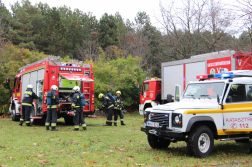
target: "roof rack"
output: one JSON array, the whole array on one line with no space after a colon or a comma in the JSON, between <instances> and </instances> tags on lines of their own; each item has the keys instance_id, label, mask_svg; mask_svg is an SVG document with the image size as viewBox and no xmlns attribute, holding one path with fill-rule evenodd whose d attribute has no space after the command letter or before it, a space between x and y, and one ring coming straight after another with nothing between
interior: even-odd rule
<instances>
[{"instance_id":1,"label":"roof rack","mask_svg":"<svg viewBox=\"0 0 252 167\"><path fill-rule=\"evenodd\" d=\"M49 60L50 62L50 64L59 65L60 63L60 61L61 57L59 56L48 56L48 57L41 60L39 60L30 64L28 64L25 66L19 68L19 70L23 69L36 64Z\"/></svg>"}]
</instances>

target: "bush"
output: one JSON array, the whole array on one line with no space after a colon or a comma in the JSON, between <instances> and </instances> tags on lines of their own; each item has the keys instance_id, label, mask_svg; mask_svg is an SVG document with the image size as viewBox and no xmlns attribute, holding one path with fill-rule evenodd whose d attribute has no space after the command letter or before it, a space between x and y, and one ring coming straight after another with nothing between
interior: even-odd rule
<instances>
[{"instance_id":1,"label":"bush","mask_svg":"<svg viewBox=\"0 0 252 167\"><path fill-rule=\"evenodd\" d=\"M106 95L110 92L113 96L118 89L122 92L122 97L124 102L124 106L138 105L139 103L139 96L140 92L137 87L137 83L138 84L142 83L145 78L146 74L141 68L139 65L141 58L138 57L134 58L130 55L125 59L123 58L116 59L118 60L105 61L101 56L98 62L94 63L93 67L95 84L95 108L99 108L101 104L102 103L98 101L98 93L102 93Z\"/></svg>"}]
</instances>

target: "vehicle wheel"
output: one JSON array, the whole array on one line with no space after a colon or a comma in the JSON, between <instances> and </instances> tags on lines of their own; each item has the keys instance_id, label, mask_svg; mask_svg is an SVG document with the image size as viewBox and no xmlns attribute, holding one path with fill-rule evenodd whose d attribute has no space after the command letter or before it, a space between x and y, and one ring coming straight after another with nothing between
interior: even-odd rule
<instances>
[{"instance_id":1,"label":"vehicle wheel","mask_svg":"<svg viewBox=\"0 0 252 167\"><path fill-rule=\"evenodd\" d=\"M65 116L64 118L66 126L67 125L73 125L73 117L71 116Z\"/></svg>"},{"instance_id":2,"label":"vehicle wheel","mask_svg":"<svg viewBox=\"0 0 252 167\"><path fill-rule=\"evenodd\" d=\"M213 149L214 143L213 133L212 132L210 128L204 125L202 125L194 128L193 128L188 137L187 145L187 149L188 147L190 153L196 157L201 158L203 158L210 155Z\"/></svg>"},{"instance_id":3,"label":"vehicle wheel","mask_svg":"<svg viewBox=\"0 0 252 167\"><path fill-rule=\"evenodd\" d=\"M149 145L154 149L158 149L167 148L170 144L170 140L165 139L152 134L148 134L148 137L147 135Z\"/></svg>"},{"instance_id":4,"label":"vehicle wheel","mask_svg":"<svg viewBox=\"0 0 252 167\"><path fill-rule=\"evenodd\" d=\"M12 121L19 121L20 117L21 116L17 116L16 113L16 104L14 107L14 110L11 111Z\"/></svg>"},{"instance_id":5,"label":"vehicle wheel","mask_svg":"<svg viewBox=\"0 0 252 167\"><path fill-rule=\"evenodd\" d=\"M36 121L31 117L34 117L34 107L32 107L30 113L30 123L31 125L35 125L36 123Z\"/></svg>"}]
</instances>

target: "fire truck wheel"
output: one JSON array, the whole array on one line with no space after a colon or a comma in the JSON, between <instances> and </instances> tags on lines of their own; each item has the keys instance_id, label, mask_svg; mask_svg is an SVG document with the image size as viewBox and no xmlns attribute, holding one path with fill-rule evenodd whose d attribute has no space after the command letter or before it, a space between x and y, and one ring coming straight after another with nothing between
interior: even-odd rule
<instances>
[{"instance_id":1,"label":"fire truck wheel","mask_svg":"<svg viewBox=\"0 0 252 167\"><path fill-rule=\"evenodd\" d=\"M12 121L19 121L20 117L21 116L17 116L16 113L16 105L14 105L14 110L13 108L11 113L12 119Z\"/></svg>"},{"instance_id":2,"label":"fire truck wheel","mask_svg":"<svg viewBox=\"0 0 252 167\"><path fill-rule=\"evenodd\" d=\"M165 139L152 134L148 134L148 137L147 135L149 145L154 149L160 149L167 148L170 144L170 140Z\"/></svg>"},{"instance_id":3,"label":"fire truck wheel","mask_svg":"<svg viewBox=\"0 0 252 167\"><path fill-rule=\"evenodd\" d=\"M31 117L34 117L34 107L32 107L30 113L30 122L33 126L35 123L35 122L33 118Z\"/></svg>"},{"instance_id":4,"label":"fire truck wheel","mask_svg":"<svg viewBox=\"0 0 252 167\"><path fill-rule=\"evenodd\" d=\"M66 126L67 125L73 125L73 117L71 116L65 116L64 118Z\"/></svg>"},{"instance_id":5,"label":"fire truck wheel","mask_svg":"<svg viewBox=\"0 0 252 167\"><path fill-rule=\"evenodd\" d=\"M210 128L204 125L199 125L201 126L197 126L192 129L188 137L187 146L189 152L194 156L199 158L203 158L209 156L213 150L214 142L213 134Z\"/></svg>"}]
</instances>

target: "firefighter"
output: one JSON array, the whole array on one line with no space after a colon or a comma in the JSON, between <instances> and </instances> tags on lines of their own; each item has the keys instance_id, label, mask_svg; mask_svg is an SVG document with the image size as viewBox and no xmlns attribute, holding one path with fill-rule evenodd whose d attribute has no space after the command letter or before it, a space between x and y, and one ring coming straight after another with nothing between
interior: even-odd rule
<instances>
[{"instance_id":1,"label":"firefighter","mask_svg":"<svg viewBox=\"0 0 252 167\"><path fill-rule=\"evenodd\" d=\"M19 125L22 126L22 125L25 120L26 126L31 126L30 121L30 112L32 108L32 105L33 99L38 99L38 97L33 91L33 85L29 84L27 87L26 93L25 91L24 94L22 101L22 114L21 116Z\"/></svg>"},{"instance_id":2,"label":"firefighter","mask_svg":"<svg viewBox=\"0 0 252 167\"><path fill-rule=\"evenodd\" d=\"M111 99L108 98L110 97L103 95L101 92L98 96L98 99L102 101L103 99L102 109L107 109L107 120L105 125L102 126L112 126L112 116L114 108L114 104Z\"/></svg>"},{"instance_id":3,"label":"firefighter","mask_svg":"<svg viewBox=\"0 0 252 167\"><path fill-rule=\"evenodd\" d=\"M116 99L115 110L114 122L114 126L117 126L117 119L119 114L120 117L121 125L127 125L125 124L124 123L124 119L123 121L124 116L122 111L123 107L123 101L121 95L121 91L118 90L116 93L117 95L115 99Z\"/></svg>"},{"instance_id":4,"label":"firefighter","mask_svg":"<svg viewBox=\"0 0 252 167\"><path fill-rule=\"evenodd\" d=\"M58 129L56 129L56 124L58 116L57 115L57 108L60 107L59 100L58 96L56 92L58 89L59 88L55 85L52 85L51 88L51 105L48 105L47 108L47 116L45 124L46 130L50 130L49 127L51 121L51 131L58 131Z\"/></svg>"},{"instance_id":5,"label":"firefighter","mask_svg":"<svg viewBox=\"0 0 252 167\"><path fill-rule=\"evenodd\" d=\"M86 124L84 120L83 111L83 106L81 105L80 88L79 86L76 86L73 88L74 92L73 98L72 101L72 110L75 110L75 116L73 117L74 127L74 131L78 131L79 129L79 124L81 123L83 130L87 130Z\"/></svg>"}]
</instances>

